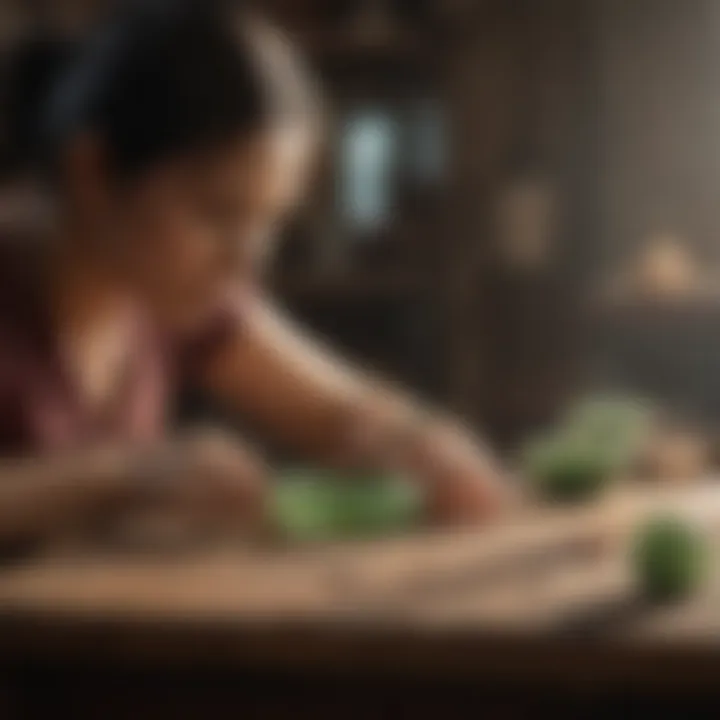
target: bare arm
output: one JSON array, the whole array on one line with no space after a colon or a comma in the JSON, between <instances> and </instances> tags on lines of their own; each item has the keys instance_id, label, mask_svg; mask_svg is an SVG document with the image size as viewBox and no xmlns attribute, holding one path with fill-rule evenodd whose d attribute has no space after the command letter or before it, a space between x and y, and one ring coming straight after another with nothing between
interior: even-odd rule
<instances>
[{"instance_id":1,"label":"bare arm","mask_svg":"<svg viewBox=\"0 0 720 720\"><path fill-rule=\"evenodd\" d=\"M279 310L267 302L258 300L247 309L237 331L214 356L206 369L205 380L212 393L246 413L267 431L308 456L323 459L350 457L362 455L364 459L390 461L409 469L420 479L428 483L438 514L445 518L458 519L463 513L475 519L495 506L503 492L496 480L499 474L487 451L481 448L478 441L451 419L428 413L409 395L336 358L316 340L298 328Z\"/></svg>"},{"instance_id":2,"label":"bare arm","mask_svg":"<svg viewBox=\"0 0 720 720\"><path fill-rule=\"evenodd\" d=\"M190 527L210 524L230 528L249 527L262 520L264 509L264 469L261 458L235 438L218 432L202 430L152 446L122 446L100 449L89 449L72 456L0 461L0 547L46 542L65 535L97 529L100 522L106 530L110 521L149 510L176 517Z\"/></svg>"},{"instance_id":3,"label":"bare arm","mask_svg":"<svg viewBox=\"0 0 720 720\"><path fill-rule=\"evenodd\" d=\"M0 464L0 545L48 540L61 533L78 528L110 511L121 509L138 494L124 455L116 452L90 451L70 457L41 459L4 460Z\"/></svg>"},{"instance_id":4,"label":"bare arm","mask_svg":"<svg viewBox=\"0 0 720 720\"><path fill-rule=\"evenodd\" d=\"M335 456L339 445L347 439L350 419L361 417L367 422L396 426L414 417L416 403L406 394L336 356L317 339L293 323L282 311L268 302L258 301L246 310L237 331L213 357L206 369L204 381L216 397L245 413L265 430L296 450L313 457Z\"/></svg>"}]
</instances>

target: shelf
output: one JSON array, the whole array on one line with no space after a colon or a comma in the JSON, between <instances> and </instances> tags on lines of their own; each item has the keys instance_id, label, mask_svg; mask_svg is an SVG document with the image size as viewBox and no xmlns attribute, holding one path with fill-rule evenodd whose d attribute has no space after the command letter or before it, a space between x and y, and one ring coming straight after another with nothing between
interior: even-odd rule
<instances>
[{"instance_id":1,"label":"shelf","mask_svg":"<svg viewBox=\"0 0 720 720\"><path fill-rule=\"evenodd\" d=\"M278 295L289 300L326 300L330 301L347 300L369 301L417 296L428 291L430 287L427 277L418 272L352 272L334 274L300 273L277 277L272 284Z\"/></svg>"},{"instance_id":2,"label":"shelf","mask_svg":"<svg viewBox=\"0 0 720 720\"><path fill-rule=\"evenodd\" d=\"M394 32L389 36L374 38L365 38L354 32L339 30L322 30L295 34L295 39L303 49L316 59L386 61L410 63L422 60L428 57L431 49L420 34L412 32Z\"/></svg>"},{"instance_id":3,"label":"shelf","mask_svg":"<svg viewBox=\"0 0 720 720\"><path fill-rule=\"evenodd\" d=\"M720 314L720 292L711 289L706 292L700 291L688 294L666 295L630 295L613 298L602 298L593 305L593 311L599 316L623 318L629 316L639 316L698 315L715 315Z\"/></svg>"}]
</instances>

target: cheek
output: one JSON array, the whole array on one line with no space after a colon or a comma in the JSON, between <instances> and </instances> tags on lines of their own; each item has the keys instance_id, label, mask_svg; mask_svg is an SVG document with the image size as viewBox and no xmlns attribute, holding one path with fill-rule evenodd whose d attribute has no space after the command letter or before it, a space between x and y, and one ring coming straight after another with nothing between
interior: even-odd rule
<instances>
[{"instance_id":1,"label":"cheek","mask_svg":"<svg viewBox=\"0 0 720 720\"><path fill-rule=\"evenodd\" d=\"M147 292L154 296L180 297L189 300L201 293L209 293L219 281L223 266L217 252L217 246L206 230L183 209L164 207L161 203L151 206L140 207L129 219L126 236L127 260L131 273Z\"/></svg>"}]
</instances>

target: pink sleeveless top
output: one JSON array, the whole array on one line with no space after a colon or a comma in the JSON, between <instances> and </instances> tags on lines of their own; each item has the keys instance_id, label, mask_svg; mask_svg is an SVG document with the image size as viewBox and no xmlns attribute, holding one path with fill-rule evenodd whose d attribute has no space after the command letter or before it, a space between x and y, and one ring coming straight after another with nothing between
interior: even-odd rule
<instances>
[{"instance_id":1,"label":"pink sleeveless top","mask_svg":"<svg viewBox=\"0 0 720 720\"><path fill-rule=\"evenodd\" d=\"M138 326L134 353L130 367L112 410L101 415L84 406L66 373L42 304L29 275L27 259L3 248L0 258L0 454L7 456L63 451L103 442L146 442L159 438L165 430L170 401L183 377L193 373L236 327L236 310L222 310L196 337L173 341L154 331L147 322Z\"/></svg>"}]
</instances>

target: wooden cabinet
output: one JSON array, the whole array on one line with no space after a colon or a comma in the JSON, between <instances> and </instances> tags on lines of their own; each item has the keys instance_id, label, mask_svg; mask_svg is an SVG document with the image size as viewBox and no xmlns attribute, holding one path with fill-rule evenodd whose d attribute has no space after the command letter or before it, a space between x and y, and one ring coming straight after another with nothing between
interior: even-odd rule
<instances>
[{"instance_id":1,"label":"wooden cabinet","mask_svg":"<svg viewBox=\"0 0 720 720\"><path fill-rule=\"evenodd\" d=\"M465 414L480 421L502 441L511 442L534 424L549 418L573 388L580 361L581 292L593 264L591 248L597 241L594 45L591 3L550 0L543 2L484 2L464 25L464 41L456 43L447 61L447 101L453 121L453 168L449 233L453 239L447 284L449 390L455 406ZM529 177L541 177L556 194L559 213L548 238L552 261L533 272L518 271L506 265L496 247L501 237L495 218L498 203L508 185Z\"/></svg>"}]
</instances>

